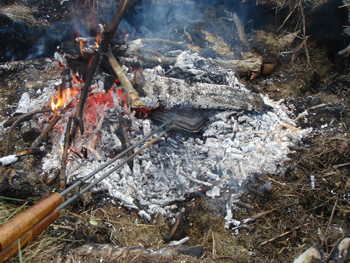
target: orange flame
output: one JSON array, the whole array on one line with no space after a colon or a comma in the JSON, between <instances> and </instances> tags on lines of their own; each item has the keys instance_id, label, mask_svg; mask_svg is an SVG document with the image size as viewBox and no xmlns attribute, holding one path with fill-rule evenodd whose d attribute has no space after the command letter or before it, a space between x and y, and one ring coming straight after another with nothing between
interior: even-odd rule
<instances>
[{"instance_id":1,"label":"orange flame","mask_svg":"<svg viewBox=\"0 0 350 263\"><path fill-rule=\"evenodd\" d=\"M55 110L60 109L66 106L70 101L78 92L78 90L76 89L72 89L66 88L68 89L62 89L60 85L57 85L58 93L56 97L54 96L52 96L51 101L51 106L52 110Z\"/></svg>"}]
</instances>

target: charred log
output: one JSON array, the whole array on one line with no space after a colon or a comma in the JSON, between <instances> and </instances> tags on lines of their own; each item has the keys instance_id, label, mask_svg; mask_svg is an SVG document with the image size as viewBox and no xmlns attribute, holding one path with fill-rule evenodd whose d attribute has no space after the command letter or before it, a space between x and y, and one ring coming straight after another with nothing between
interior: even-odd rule
<instances>
[{"instance_id":1,"label":"charred log","mask_svg":"<svg viewBox=\"0 0 350 263\"><path fill-rule=\"evenodd\" d=\"M250 111L264 112L265 106L262 98L259 94L251 92L245 89L234 88L224 85L216 85L204 83L195 83L191 86L181 79L168 78L148 73L144 71L145 72L136 72L134 76L134 86L140 95L142 102L149 108L155 108L160 105L169 108L179 105L184 106L189 106L197 108L214 109L244 109Z\"/></svg>"}]
</instances>

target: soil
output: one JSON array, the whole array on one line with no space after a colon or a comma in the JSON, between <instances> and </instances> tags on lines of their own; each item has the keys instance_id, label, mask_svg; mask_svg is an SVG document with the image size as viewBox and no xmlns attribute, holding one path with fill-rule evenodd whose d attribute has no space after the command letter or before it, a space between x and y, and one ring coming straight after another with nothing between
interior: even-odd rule
<instances>
[{"instance_id":1,"label":"soil","mask_svg":"<svg viewBox=\"0 0 350 263\"><path fill-rule=\"evenodd\" d=\"M278 24L264 24L264 28L259 27L247 31L252 51L273 62L275 66L271 74L251 80L242 77L241 81L251 88L259 91L276 101L283 100L292 112L293 118L298 118L298 127L312 129L311 135L290 151L286 172L279 174L259 174L245 182L246 191L239 197L242 204L233 206L233 218L240 221L258 215L257 219L243 227L226 229L224 220L226 208L224 200L208 198L203 191L176 206L185 210L180 214L181 222L172 239L177 240L190 236L187 246L202 245L205 251L200 261L190 257L176 257L172 262L290 262L315 242L319 242L324 252L329 253L338 241L350 234L349 220L350 160L350 110L350 79L347 73L348 57L337 58L331 47L337 37L319 33L314 25L308 29L320 37L307 39L310 64L308 63L306 49L302 47L292 64L293 55L303 42L301 34L290 42L284 42L283 36L303 18L296 10L290 18L292 22L278 30L289 13L287 5L280 8ZM123 247L141 246L145 248L156 249L166 245L165 239L173 228L173 221L160 215L153 215L150 222L139 217L136 211L126 209L120 202L103 191L96 191L87 194L63 211L60 218L22 251L25 262L49 262L61 260L65 262L96 262L102 255L82 256L75 253L77 247L90 243L112 244ZM40 155L29 155L12 165L0 168L0 196L18 200L3 199L0 205L22 210L23 202L31 205L60 188L57 181L48 187L44 182L46 175L40 172ZM35 88L37 77L30 72L26 75L19 71L1 73L0 93L3 98L0 102L1 121L7 119L14 112L21 93L26 90L25 79ZM30 144L17 129L13 135L17 148L27 148ZM202 25L197 31L193 46L201 44L202 30L211 31ZM236 38L219 40L246 49ZM128 262L127 257L114 260L103 254L104 262ZM223 10L208 8L207 16L211 18ZM46 79L54 78L60 72L56 69L47 73ZM5 138L3 133L0 148L0 154L4 156ZM222 48L212 45L211 49L222 55ZM2 8L13 8L13 1L7 1ZM18 254L8 262L20 262ZM151 262L144 259L135 259L135 262ZM331 1L328 5L336 5L336 1ZM21 1L22 5L26 7L27 1ZM271 7L273 1L265 4ZM68 15L65 8L63 14ZM27 15L25 19L33 19ZM46 23L39 26L46 27Z\"/></svg>"}]
</instances>

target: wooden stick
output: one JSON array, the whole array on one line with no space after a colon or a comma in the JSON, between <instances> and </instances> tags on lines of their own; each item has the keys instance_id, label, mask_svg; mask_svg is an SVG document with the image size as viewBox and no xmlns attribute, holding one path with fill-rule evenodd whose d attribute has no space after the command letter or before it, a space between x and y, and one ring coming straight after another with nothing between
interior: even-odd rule
<instances>
[{"instance_id":1,"label":"wooden stick","mask_svg":"<svg viewBox=\"0 0 350 263\"><path fill-rule=\"evenodd\" d=\"M52 109L40 109L42 110L38 110L25 114L21 115L11 126L8 132L7 140L6 145L5 151L5 155L8 155L8 151L9 151L12 134L13 131L17 125L21 123L21 122L29 119L34 115L40 113L48 112L52 112Z\"/></svg>"},{"instance_id":2,"label":"wooden stick","mask_svg":"<svg viewBox=\"0 0 350 263\"><path fill-rule=\"evenodd\" d=\"M63 152L61 163L60 176L59 174L60 181L60 185L61 191L65 189L66 181L66 162L68 154L68 150L70 143L70 132L72 119L73 118L69 117L67 123L65 135L64 151Z\"/></svg>"},{"instance_id":3,"label":"wooden stick","mask_svg":"<svg viewBox=\"0 0 350 263\"><path fill-rule=\"evenodd\" d=\"M272 242L276 240L293 232L294 231L299 229L310 224L311 223L307 223L296 227L291 230L284 233L278 236L268 240L264 242L259 244L260 245L264 245Z\"/></svg>"},{"instance_id":4,"label":"wooden stick","mask_svg":"<svg viewBox=\"0 0 350 263\"><path fill-rule=\"evenodd\" d=\"M135 107L146 107L142 102L139 97L137 92L136 92L127 76L119 64L114 56L110 47L108 47L107 50L107 54L108 60L114 71L118 77L120 82L122 85L125 91L128 98L128 105L132 105Z\"/></svg>"},{"instance_id":5,"label":"wooden stick","mask_svg":"<svg viewBox=\"0 0 350 263\"><path fill-rule=\"evenodd\" d=\"M75 98L69 102L63 109L60 109L60 111L56 112L53 119L49 125L39 136L32 144L31 147L35 147L39 146L42 141L47 139L48 135L48 134L53 128L61 118L61 116L59 116L59 112L67 109L75 102L77 98Z\"/></svg>"}]
</instances>

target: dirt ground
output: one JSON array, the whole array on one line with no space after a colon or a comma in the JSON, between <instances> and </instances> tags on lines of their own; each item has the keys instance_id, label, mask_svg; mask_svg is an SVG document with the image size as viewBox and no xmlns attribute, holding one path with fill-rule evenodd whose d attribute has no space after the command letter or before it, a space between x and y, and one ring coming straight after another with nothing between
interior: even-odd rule
<instances>
[{"instance_id":1,"label":"dirt ground","mask_svg":"<svg viewBox=\"0 0 350 263\"><path fill-rule=\"evenodd\" d=\"M313 128L311 135L290 151L289 160L285 162L286 172L279 174L260 174L246 182L246 190L240 198L241 203L233 207L233 218L240 221L252 217L257 218L238 229L225 229L223 204L201 194L189 197L187 201L176 205L185 210L180 216L180 224L171 240L178 240L189 236L188 246L203 245L202 259L198 259L188 256L175 256L171 262L290 262L315 242L319 242L327 255L339 240L350 235L349 219L350 163L350 78L347 71L347 57L335 59L320 39L307 40L307 50L302 44L304 40L300 34L292 40L285 38L287 31L282 33L272 26L263 30L252 30L247 36L253 39L251 49L273 63L274 68L271 74L251 80L242 77L241 81L250 87L268 95L275 101L283 100L293 112L299 126L303 128ZM129 249L117 257L112 257L108 251L94 250L89 254L78 249L87 244L104 244L123 247L141 246L146 249L157 249L168 245L165 241L175 223L161 215L154 215L150 222L140 218L135 211L124 208L121 202L102 191L87 194L63 211L60 218L8 262L131 262L156 262L150 256L133 257ZM29 155L10 166L0 167L0 224L59 188L58 182L48 187L44 182L45 175L38 171L40 157ZM22 84L25 77L12 73L1 77L0 91L7 100L1 100L1 121L8 118L20 96L21 91L11 86L24 88ZM26 148L28 144L17 129L13 136L18 148ZM0 155L4 155L6 134L1 134ZM298 13L293 19L303 19ZM157 262L170 262L166 258ZM307 109L308 115L301 115Z\"/></svg>"}]
</instances>

